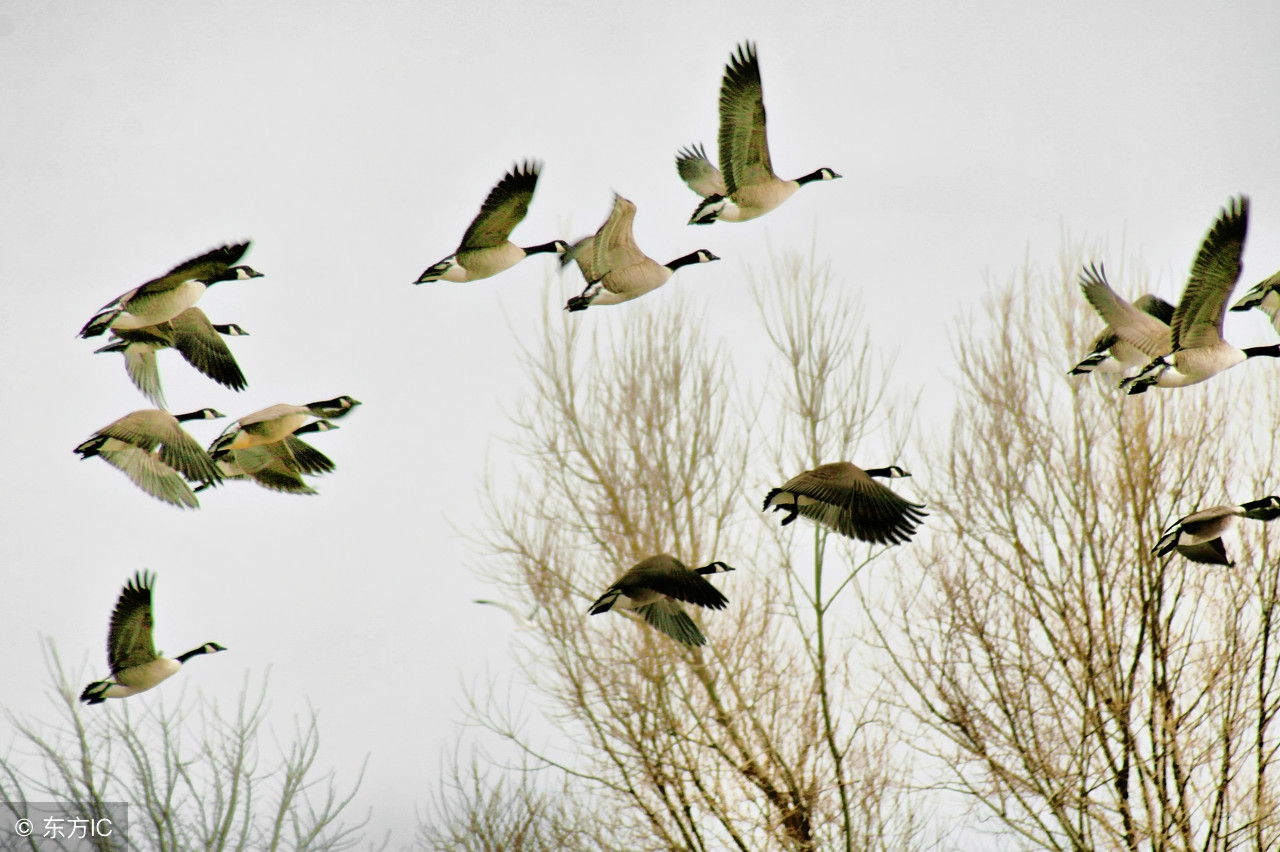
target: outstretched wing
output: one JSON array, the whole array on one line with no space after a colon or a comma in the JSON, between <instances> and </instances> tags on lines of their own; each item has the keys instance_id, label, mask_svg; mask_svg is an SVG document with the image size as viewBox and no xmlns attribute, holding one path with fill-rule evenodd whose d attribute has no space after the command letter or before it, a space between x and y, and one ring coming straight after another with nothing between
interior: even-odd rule
<instances>
[{"instance_id":1,"label":"outstretched wing","mask_svg":"<svg viewBox=\"0 0 1280 852\"><path fill-rule=\"evenodd\" d=\"M466 231L457 252L500 246L508 240L512 231L525 217L538 180L541 164L534 162L527 162L513 168L490 192L477 215Z\"/></svg>"},{"instance_id":2,"label":"outstretched wing","mask_svg":"<svg viewBox=\"0 0 1280 852\"><path fill-rule=\"evenodd\" d=\"M1233 200L1221 213L1203 242L1171 324L1173 349L1191 349L1222 343L1221 331L1227 303L1240 275L1242 247L1247 233L1249 200L1242 196Z\"/></svg>"},{"instance_id":3,"label":"outstretched wing","mask_svg":"<svg viewBox=\"0 0 1280 852\"><path fill-rule=\"evenodd\" d=\"M108 639L108 656L112 674L117 675L122 671L154 661L157 657L153 641L153 631L154 623L151 602L151 592L154 581L154 575L146 571L138 573L126 584L119 597L112 615Z\"/></svg>"},{"instance_id":4,"label":"outstretched wing","mask_svg":"<svg viewBox=\"0 0 1280 852\"><path fill-rule=\"evenodd\" d=\"M765 183L774 179L766 133L766 121L759 64L754 43L747 42L739 46L726 68L720 94L719 160L727 195L732 195L741 187Z\"/></svg>"}]
</instances>

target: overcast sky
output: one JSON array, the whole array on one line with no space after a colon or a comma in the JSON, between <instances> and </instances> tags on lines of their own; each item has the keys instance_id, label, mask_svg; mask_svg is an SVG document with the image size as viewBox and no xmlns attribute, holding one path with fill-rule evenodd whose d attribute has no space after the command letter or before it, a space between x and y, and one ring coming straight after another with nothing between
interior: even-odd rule
<instances>
[{"instance_id":1,"label":"overcast sky","mask_svg":"<svg viewBox=\"0 0 1280 852\"><path fill-rule=\"evenodd\" d=\"M1280 269L1280 3L1258 2L743 2L609 4L597 2L60 2L0 0L0 381L9 412L0 427L0 527L5 615L0 621L0 704L23 715L48 706L39 642L45 636L86 680L105 676L104 636L120 586L140 567L156 570L157 644L171 654L214 640L231 649L181 674L190 687L231 694L270 666L273 716L282 727L309 702L320 710L324 755L347 778L371 754L361 805L375 805L374 825L408 832L435 776L440 749L460 737L462 684L505 677L510 619L468 601L491 594L469 571L479 560L458 533L479 525L477 487L486 465L502 468L522 387L516 343L532 340L546 298L559 303L583 286L575 270L560 283L545 255L481 283L411 286L422 270L452 251L489 190L516 160L545 162L536 197L514 239L524 246L591 233L607 215L614 189L637 203L636 241L659 262L705 247L723 262L684 270L645 302L685 293L706 309L715 335L760 333L743 270L766 263L769 249L816 247L861 299L876 345L899 352L895 381L943 400L956 319L976 309L990 279L1005 281L1024 261L1055 266L1065 236L1107 241L1110 259L1140 254L1171 301L1218 209L1240 191L1253 197L1244 286ZM216 285L200 304L214 322L238 322L252 335L230 341L250 387L237 395L195 373L170 351L160 361L171 411L213 406L234 418L279 402L302 403L349 393L365 403L334 432L311 437L339 468L316 482L320 497L295 497L236 482L201 495L201 510L183 512L146 496L116 470L71 451L98 428L149 403L128 382L120 356L91 354L102 342L75 339L76 330L107 300L218 244L252 238L247 261L266 277ZM831 166L844 180L807 186L778 211L752 223L686 227L696 201L672 165L677 148L700 140L715 152L719 79L732 49L745 38L758 42L774 167L785 178ZM574 319L612 331L638 303L589 310ZM1241 346L1275 340L1264 318L1232 318ZM949 422L947 406L925 406L926 426ZM227 421L189 426L207 444Z\"/></svg>"}]
</instances>

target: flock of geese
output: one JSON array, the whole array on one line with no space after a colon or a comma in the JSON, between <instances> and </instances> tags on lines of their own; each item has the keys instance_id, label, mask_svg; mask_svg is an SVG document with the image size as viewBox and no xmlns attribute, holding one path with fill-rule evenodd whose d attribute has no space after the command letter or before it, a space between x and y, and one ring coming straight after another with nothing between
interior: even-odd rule
<instances>
[{"instance_id":1,"label":"flock of geese","mask_svg":"<svg viewBox=\"0 0 1280 852\"><path fill-rule=\"evenodd\" d=\"M333 462L297 436L327 430L360 403L348 396L300 405L279 404L239 418L204 449L181 428L182 422L223 416L210 408L175 416L166 412L154 353L173 347L195 368L233 391L247 385L223 338L245 334L238 325L215 325L194 305L213 283L261 277L239 261L250 246L246 243L221 247L183 264L110 302L83 327L82 338L112 332L112 342L98 351L123 353L129 378L158 408L134 412L112 423L75 449L84 459L95 455L117 467L151 496L182 507L198 507L195 493L230 478L248 478L269 489L295 493L315 493L302 477L333 471ZM1226 302L1238 278L1248 213L1247 198L1234 200L1205 239L1178 307L1147 294L1131 304L1112 290L1101 266L1089 266L1081 277L1082 292L1108 324L1088 355L1071 373L1129 373L1120 386L1131 394L1198 383L1253 356L1280 357L1280 345L1239 350L1221 339ZM641 251L631 235L637 205L615 193L611 213L595 234L572 243L557 239L523 248L509 240L524 218L536 188L541 166L528 161L515 167L492 188L453 254L427 268L415 282L471 282L497 275L534 254L556 254L562 267L576 262L586 286L564 306L571 312L633 300L665 284L681 267L719 260L704 248L661 265ZM789 181L774 174L769 153L759 60L749 41L731 54L720 88L718 168L699 144L686 147L676 155L677 173L701 199L688 224L749 221L773 211L805 184L841 177L827 167ZM843 460L800 473L765 496L762 511L784 512L783 526L802 516L847 538L883 545L908 543L925 517L924 505L910 502L877 480L911 476L899 466L865 469ZM589 614L628 610L680 644L699 647L707 640L682 603L719 611L729 600L706 577L735 570L720 560L692 569L670 554L657 554L631 567L590 606ZM122 590L111 619L107 651L113 680L90 683L80 698L91 704L148 690L177 672L185 661L226 649L212 641L170 660L157 654L153 643L152 574L139 571ZM1270 520L1280 516L1280 499L1274 496L1235 506L1221 506L1192 513L1169 528L1156 547L1157 554L1230 565L1221 537L1240 518ZM1280 277L1279 273L1253 289L1234 309L1261 308L1280 329Z\"/></svg>"},{"instance_id":2,"label":"flock of geese","mask_svg":"<svg viewBox=\"0 0 1280 852\"><path fill-rule=\"evenodd\" d=\"M1177 307L1149 293L1131 303L1117 294L1108 282L1102 265L1089 265L1082 273L1080 284L1084 296L1108 325L1095 339L1090 354L1069 372L1070 376L1096 372L1126 375L1118 386L1130 395L1143 393L1152 387L1178 388L1203 382L1253 357L1280 357L1280 344L1243 348L1234 347L1222 337L1228 302L1241 274L1241 258L1248 227L1249 200L1242 196L1229 201L1202 242ZM1175 551L1191 561L1233 566L1221 537L1242 518L1267 521L1280 517L1280 497L1270 496L1237 505L1222 505L1196 511L1170 524L1153 550L1153 555L1168 556ZM1243 312L1256 307L1265 313L1280 333L1280 272L1255 286L1230 309Z\"/></svg>"},{"instance_id":3,"label":"flock of geese","mask_svg":"<svg viewBox=\"0 0 1280 852\"><path fill-rule=\"evenodd\" d=\"M359 402L348 395L301 406L280 404L243 416L229 425L206 450L180 426L183 422L224 417L212 407L174 416L166 410L155 353L167 348L176 349L190 365L225 387L241 392L248 384L223 337L246 334L238 324L214 325L195 304L215 282L256 279L263 274L239 262L250 246L248 242L221 247L185 262L106 303L79 331L80 338L98 337L110 331L111 341L96 352L122 353L130 380L157 408L134 411L105 426L75 448L82 460L96 456L125 473L137 486L158 499L183 508L200 506L195 493L230 478L248 478L267 488L292 493L317 493L302 477L333 471L334 462L296 436L336 428L330 421L349 413Z\"/></svg>"}]
</instances>

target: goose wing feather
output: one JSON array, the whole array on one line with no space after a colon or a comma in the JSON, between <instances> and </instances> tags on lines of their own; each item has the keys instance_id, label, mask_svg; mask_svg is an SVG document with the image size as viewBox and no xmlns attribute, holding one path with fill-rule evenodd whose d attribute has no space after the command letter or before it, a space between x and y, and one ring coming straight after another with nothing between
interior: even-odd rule
<instances>
[{"instance_id":1,"label":"goose wing feather","mask_svg":"<svg viewBox=\"0 0 1280 852\"><path fill-rule=\"evenodd\" d=\"M247 386L246 380L222 336L199 308L191 307L170 321L173 329L173 346L191 366L223 386L239 391Z\"/></svg>"},{"instance_id":2,"label":"goose wing feather","mask_svg":"<svg viewBox=\"0 0 1280 852\"><path fill-rule=\"evenodd\" d=\"M681 178L691 189L704 198L715 195L726 196L728 192L722 172L709 159L702 145L698 144L681 149L677 154L676 161L677 169Z\"/></svg>"},{"instance_id":3,"label":"goose wing feather","mask_svg":"<svg viewBox=\"0 0 1280 852\"><path fill-rule=\"evenodd\" d=\"M112 674L116 675L125 670L152 662L157 658L153 640L154 623L151 602L151 586L155 577L147 572L140 572L124 586L113 611L108 636L108 657Z\"/></svg>"},{"instance_id":4,"label":"goose wing feather","mask_svg":"<svg viewBox=\"0 0 1280 852\"><path fill-rule=\"evenodd\" d=\"M754 43L746 41L731 57L724 74L720 95L719 160L727 195L734 195L741 187L767 183L776 179L771 164L766 133L766 117L759 64Z\"/></svg>"},{"instance_id":5,"label":"goose wing feather","mask_svg":"<svg viewBox=\"0 0 1280 852\"><path fill-rule=\"evenodd\" d=\"M1221 330L1229 298L1238 280L1241 269L1241 253L1247 231L1249 203L1247 197L1238 197L1224 209L1203 242L1192 268L1190 277L1171 322L1173 349L1192 349L1212 346L1222 342Z\"/></svg>"},{"instance_id":6,"label":"goose wing feather","mask_svg":"<svg viewBox=\"0 0 1280 852\"><path fill-rule=\"evenodd\" d=\"M675 601L663 599L639 608L637 612L654 628L683 644L691 646L705 645L707 640L685 610Z\"/></svg>"},{"instance_id":7,"label":"goose wing feather","mask_svg":"<svg viewBox=\"0 0 1280 852\"><path fill-rule=\"evenodd\" d=\"M636 211L635 204L615 193L613 209L610 216L592 240L593 255L591 264L593 274L600 276L594 280L588 279L591 283L603 279L608 273L647 260L646 256L640 251L633 238L632 227Z\"/></svg>"},{"instance_id":8,"label":"goose wing feather","mask_svg":"<svg viewBox=\"0 0 1280 852\"><path fill-rule=\"evenodd\" d=\"M508 240L513 230L525 217L536 187L541 167L539 163L528 162L515 167L498 182L486 198L479 213L471 223L464 235L457 252L500 246Z\"/></svg>"},{"instance_id":9,"label":"goose wing feather","mask_svg":"<svg viewBox=\"0 0 1280 852\"><path fill-rule=\"evenodd\" d=\"M1154 316L1119 296L1108 283L1103 265L1089 265L1081 275L1080 286L1085 297L1100 315L1114 334L1150 357L1155 358L1170 354L1173 348L1169 326Z\"/></svg>"}]
</instances>

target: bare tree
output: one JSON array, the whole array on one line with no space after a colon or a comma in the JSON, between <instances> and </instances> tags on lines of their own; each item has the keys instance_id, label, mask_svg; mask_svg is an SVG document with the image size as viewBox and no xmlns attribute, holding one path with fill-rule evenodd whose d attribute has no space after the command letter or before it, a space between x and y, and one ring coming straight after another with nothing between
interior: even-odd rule
<instances>
[{"instance_id":1,"label":"bare tree","mask_svg":"<svg viewBox=\"0 0 1280 852\"><path fill-rule=\"evenodd\" d=\"M1246 521L1227 542L1238 564L1232 569L1151 555L1164 525L1197 509L1276 493L1280 456L1280 398L1272 373L1254 364L1195 387L1125 398L1105 376L1065 378L1098 323L1078 294L1079 255L1051 274L1028 268L987 302L984 328L962 327L956 347L961 379L949 446L931 458L938 517L930 546L904 553L920 570L904 566L892 621L880 619L882 650L893 660L906 705L925 730L914 740L932 759L923 766L938 788L956 791L1015 845L1048 849L1263 850L1280 846L1275 798L1273 721L1280 699L1275 608L1280 577L1280 554L1269 526Z\"/></svg>"},{"instance_id":2,"label":"bare tree","mask_svg":"<svg viewBox=\"0 0 1280 852\"><path fill-rule=\"evenodd\" d=\"M107 815L106 802L129 802L130 850L278 850L332 852L366 847L363 835L368 818L348 825L342 815L356 794L361 777L345 792L330 773L319 773L315 765L320 739L314 711L277 755L264 755L260 745L264 719L266 683L254 690L247 682L232 714L227 716L215 700L201 698L191 702L181 689L176 695L108 702L107 707L83 709L77 699L79 693L50 644L46 660L53 681L55 715L35 722L9 717L18 735L13 751L0 758L0 801L55 801L87 804L93 817ZM111 837L93 839L102 852L123 848Z\"/></svg>"},{"instance_id":3,"label":"bare tree","mask_svg":"<svg viewBox=\"0 0 1280 852\"><path fill-rule=\"evenodd\" d=\"M632 850L911 849L921 828L895 783L902 770L874 672L861 664L858 611L851 598L841 611L835 605L853 572L884 550L827 545L826 536L799 523L784 530L760 517L760 499L784 469L848 457L882 418L883 372L860 344L854 307L827 270L801 257L787 257L754 287L766 323L759 340L772 340L782 359L766 388L738 383L726 348L708 343L686 301L629 305L618 336L590 332L581 317L546 317L541 339L525 352L531 392L515 421L515 482L488 480L488 526L482 537L488 574L520 607L537 608L533 630L522 631L515 649L530 698L519 697L514 713L490 693L473 696L474 716L537 767L555 769L591 794L605 845ZM586 608L624 569L661 551L697 566L717 558L741 569L717 579L731 601L729 610L698 618L711 641L690 649L621 614L587 619ZM555 734L535 737L525 724L532 715Z\"/></svg>"},{"instance_id":4,"label":"bare tree","mask_svg":"<svg viewBox=\"0 0 1280 852\"><path fill-rule=\"evenodd\" d=\"M556 788L538 788L536 771L509 771L490 765L486 768L475 753L465 765L454 750L442 774L447 783L429 800L427 816L418 833L418 848L447 852L604 852L620 848L607 845L607 833L597 828L601 816L586 809L590 799L571 785L572 779L564 779Z\"/></svg>"}]
</instances>

